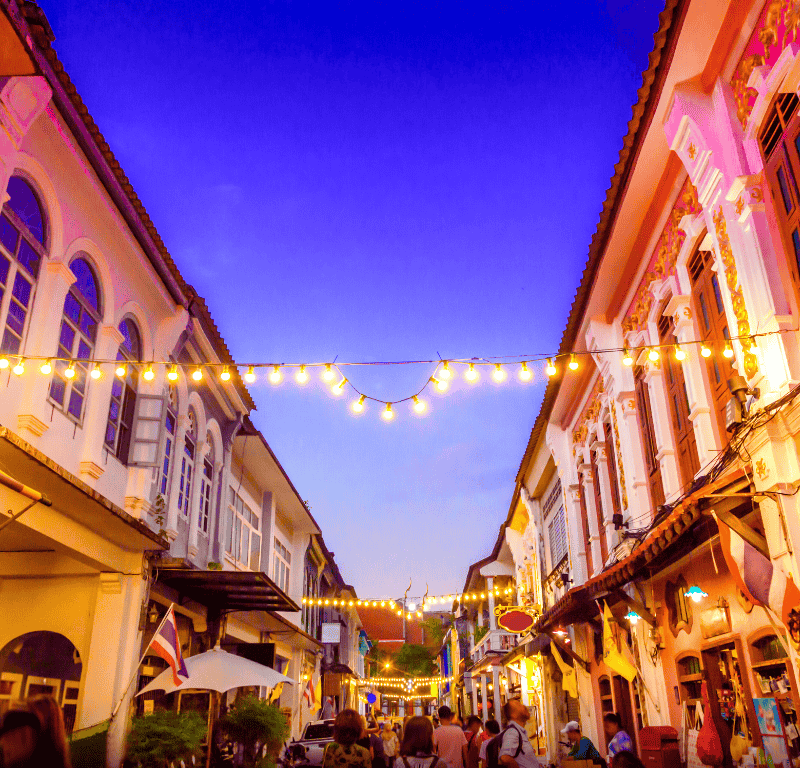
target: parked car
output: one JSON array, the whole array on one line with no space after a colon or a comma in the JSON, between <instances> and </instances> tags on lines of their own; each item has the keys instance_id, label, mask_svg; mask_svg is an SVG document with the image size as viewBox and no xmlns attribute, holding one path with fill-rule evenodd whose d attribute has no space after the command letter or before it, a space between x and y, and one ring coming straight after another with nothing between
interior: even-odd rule
<instances>
[{"instance_id":1,"label":"parked car","mask_svg":"<svg viewBox=\"0 0 800 768\"><path fill-rule=\"evenodd\" d=\"M327 744L333 741L334 727L334 719L326 719L307 723L299 740L292 740L286 747L284 754L284 765L301 765L318 766L322 764L324 750Z\"/></svg>"}]
</instances>

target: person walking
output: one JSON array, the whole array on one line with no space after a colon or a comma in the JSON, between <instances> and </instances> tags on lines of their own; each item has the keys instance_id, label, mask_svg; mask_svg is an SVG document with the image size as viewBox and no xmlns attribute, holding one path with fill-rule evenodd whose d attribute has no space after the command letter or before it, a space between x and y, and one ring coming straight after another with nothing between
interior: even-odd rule
<instances>
[{"instance_id":1,"label":"person walking","mask_svg":"<svg viewBox=\"0 0 800 768\"><path fill-rule=\"evenodd\" d=\"M464 732L467 740L467 756L465 764L467 768L479 768L480 736L483 724L480 718L476 715L472 715L467 719L466 728Z\"/></svg>"},{"instance_id":2,"label":"person walking","mask_svg":"<svg viewBox=\"0 0 800 768\"><path fill-rule=\"evenodd\" d=\"M324 748L322 768L372 768L372 760L369 750L357 744L363 730L362 718L355 710L345 709L336 716L334 723L334 740Z\"/></svg>"},{"instance_id":3,"label":"person walking","mask_svg":"<svg viewBox=\"0 0 800 768\"><path fill-rule=\"evenodd\" d=\"M503 707L503 714L508 724L500 737L502 740L498 754L498 762L505 768L541 768L528 735L525 726L530 717L529 709L517 698L508 700Z\"/></svg>"},{"instance_id":4,"label":"person walking","mask_svg":"<svg viewBox=\"0 0 800 768\"><path fill-rule=\"evenodd\" d=\"M391 722L387 719L383 724L381 735L385 757L385 763L388 768L392 768L394 762L399 750L399 741L395 732L393 731Z\"/></svg>"},{"instance_id":5,"label":"person walking","mask_svg":"<svg viewBox=\"0 0 800 768\"><path fill-rule=\"evenodd\" d=\"M603 722L604 731L607 739L607 745L608 752L607 761L610 765L615 755L623 751L633 752L633 746L632 741L628 733L623 730L621 717L617 713L609 712L604 715Z\"/></svg>"},{"instance_id":6,"label":"person walking","mask_svg":"<svg viewBox=\"0 0 800 768\"><path fill-rule=\"evenodd\" d=\"M573 760L592 760L595 764L606 767L605 761L589 738L581 735L580 724L576 721L570 721L561 732L562 735L566 735L571 745L572 745L567 757Z\"/></svg>"},{"instance_id":7,"label":"person walking","mask_svg":"<svg viewBox=\"0 0 800 768\"><path fill-rule=\"evenodd\" d=\"M479 760L481 768L488 768L488 757L487 750L489 741L500 733L501 729L499 724L495 719L490 719L485 723L483 732L480 737Z\"/></svg>"},{"instance_id":8,"label":"person walking","mask_svg":"<svg viewBox=\"0 0 800 768\"><path fill-rule=\"evenodd\" d=\"M460 727L452 723L453 714L450 708L442 705L438 710L440 725L433 733L433 744L436 752L449 768L465 768L467 761L467 740L463 731Z\"/></svg>"},{"instance_id":9,"label":"person walking","mask_svg":"<svg viewBox=\"0 0 800 768\"><path fill-rule=\"evenodd\" d=\"M434 753L433 735L434 731L430 720L424 716L413 716L405 722L402 742L400 746L399 755L395 760L393 768L438 768L444 768L444 761Z\"/></svg>"},{"instance_id":10,"label":"person walking","mask_svg":"<svg viewBox=\"0 0 800 768\"><path fill-rule=\"evenodd\" d=\"M0 730L0 764L8 768L70 768L70 756L67 742L62 710L53 697L44 695L29 698L22 708L9 711L3 719L3 726Z\"/></svg>"}]
</instances>

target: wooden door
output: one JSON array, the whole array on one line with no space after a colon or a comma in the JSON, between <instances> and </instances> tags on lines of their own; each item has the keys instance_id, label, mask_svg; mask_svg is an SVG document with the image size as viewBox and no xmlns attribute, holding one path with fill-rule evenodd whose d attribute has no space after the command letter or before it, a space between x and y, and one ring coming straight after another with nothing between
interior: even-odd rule
<instances>
[{"instance_id":1,"label":"wooden door","mask_svg":"<svg viewBox=\"0 0 800 768\"><path fill-rule=\"evenodd\" d=\"M689 404L682 364L674 358L671 347L666 349L662 357L666 392L671 420L673 438L675 444L681 483L683 487L690 485L700 468L700 464L693 424L689 418ZM677 345L674 329L674 318L670 316L662 316L659 322L659 335L661 343L665 345Z\"/></svg>"},{"instance_id":2,"label":"wooden door","mask_svg":"<svg viewBox=\"0 0 800 768\"><path fill-rule=\"evenodd\" d=\"M689 262L688 268L692 284L692 299L702 338L712 350L711 356L705 359L711 398L710 402L717 422L721 444L727 443L727 432L725 428L725 411L727 403L731 396L727 383L734 372L730 359L722 354L729 343L730 335L718 275L712 268L713 257L710 251L698 251Z\"/></svg>"},{"instance_id":3,"label":"wooden door","mask_svg":"<svg viewBox=\"0 0 800 768\"><path fill-rule=\"evenodd\" d=\"M635 391L638 418L646 467L648 472L650 497L654 515L659 506L664 504L664 494L659 462L657 458L657 447L648 386L644 379L644 370L638 366L634 371Z\"/></svg>"},{"instance_id":4,"label":"wooden door","mask_svg":"<svg viewBox=\"0 0 800 768\"><path fill-rule=\"evenodd\" d=\"M616 711L622 721L622 727L628 734L632 741L634 754L638 754L636 720L633 709L630 682L626 679L618 675L613 678L614 692L614 697L616 705Z\"/></svg>"}]
</instances>

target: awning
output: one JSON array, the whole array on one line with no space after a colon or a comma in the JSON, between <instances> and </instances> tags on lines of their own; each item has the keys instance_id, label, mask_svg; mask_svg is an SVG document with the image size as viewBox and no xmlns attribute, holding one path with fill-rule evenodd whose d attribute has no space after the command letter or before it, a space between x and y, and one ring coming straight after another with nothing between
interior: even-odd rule
<instances>
[{"instance_id":1,"label":"awning","mask_svg":"<svg viewBox=\"0 0 800 768\"><path fill-rule=\"evenodd\" d=\"M233 571L211 571L180 568L159 569L158 581L175 590L180 594L208 607L224 611L266 611L297 612L301 608L293 601L263 572Z\"/></svg>"},{"instance_id":2,"label":"awning","mask_svg":"<svg viewBox=\"0 0 800 768\"><path fill-rule=\"evenodd\" d=\"M571 589L553 606L542 614L534 628L539 633L558 626L567 626L576 622L590 619L599 614L597 600L621 588L638 576L660 556L677 543L678 539L696 523L703 513L697 504L702 500L746 477L744 469L739 468L691 493L678 503L662 523L652 530L636 549L620 561L584 583Z\"/></svg>"}]
</instances>

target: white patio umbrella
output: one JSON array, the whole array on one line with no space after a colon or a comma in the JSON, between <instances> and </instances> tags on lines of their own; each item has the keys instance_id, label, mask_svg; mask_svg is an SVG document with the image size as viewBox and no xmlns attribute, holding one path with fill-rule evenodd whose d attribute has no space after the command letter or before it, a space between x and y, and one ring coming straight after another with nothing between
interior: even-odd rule
<instances>
[{"instance_id":1,"label":"white patio umbrella","mask_svg":"<svg viewBox=\"0 0 800 768\"><path fill-rule=\"evenodd\" d=\"M162 690L166 693L193 689L208 690L224 693L234 688L248 686L261 686L273 688L280 682L294 684L295 681L266 666L227 652L218 647L209 651L184 659L187 670L189 674L188 679L179 686L175 685L172 671L169 667L136 694L140 695L155 690Z\"/></svg>"}]
</instances>

